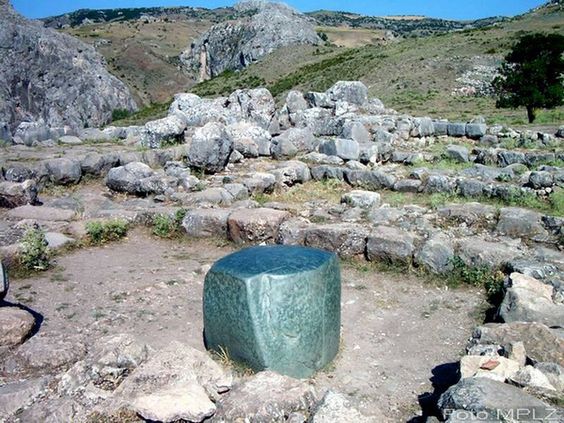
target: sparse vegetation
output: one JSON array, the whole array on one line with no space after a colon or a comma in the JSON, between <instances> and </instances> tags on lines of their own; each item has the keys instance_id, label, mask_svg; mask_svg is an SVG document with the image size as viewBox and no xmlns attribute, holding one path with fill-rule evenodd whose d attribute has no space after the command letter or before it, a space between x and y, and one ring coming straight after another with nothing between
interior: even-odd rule
<instances>
[{"instance_id":1,"label":"sparse vegetation","mask_svg":"<svg viewBox=\"0 0 564 423\"><path fill-rule=\"evenodd\" d=\"M154 216L152 224L153 228L152 232L155 235L162 238L171 238L179 236L182 232L182 222L186 214L186 209L180 209L172 216L165 214L158 214Z\"/></svg>"},{"instance_id":2,"label":"sparse vegetation","mask_svg":"<svg viewBox=\"0 0 564 423\"><path fill-rule=\"evenodd\" d=\"M21 246L22 244L19 260L24 269L28 271L39 271L48 270L50 263L50 257L48 249L48 244L45 237L45 233L38 227L30 227L25 233L22 239Z\"/></svg>"},{"instance_id":3,"label":"sparse vegetation","mask_svg":"<svg viewBox=\"0 0 564 423\"><path fill-rule=\"evenodd\" d=\"M128 227L127 221L119 219L108 221L94 221L86 223L86 230L89 241L93 244L98 245L113 241L119 240L127 235Z\"/></svg>"},{"instance_id":4,"label":"sparse vegetation","mask_svg":"<svg viewBox=\"0 0 564 423\"><path fill-rule=\"evenodd\" d=\"M112 113L112 122L122 120L128 118L131 114L130 110L124 109L114 109Z\"/></svg>"},{"instance_id":5,"label":"sparse vegetation","mask_svg":"<svg viewBox=\"0 0 564 423\"><path fill-rule=\"evenodd\" d=\"M494 270L484 265L471 267L466 264L459 256L455 256L452 260L452 270L449 274L448 281L448 285L456 287L464 284L476 287L483 287L486 292L488 300L493 304L499 304L503 298L504 281L505 279L503 272Z\"/></svg>"}]
</instances>

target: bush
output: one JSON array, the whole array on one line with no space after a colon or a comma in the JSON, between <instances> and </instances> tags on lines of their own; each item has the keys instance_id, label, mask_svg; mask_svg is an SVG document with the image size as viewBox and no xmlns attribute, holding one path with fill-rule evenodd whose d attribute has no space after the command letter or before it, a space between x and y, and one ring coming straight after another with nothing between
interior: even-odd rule
<instances>
[{"instance_id":1,"label":"bush","mask_svg":"<svg viewBox=\"0 0 564 423\"><path fill-rule=\"evenodd\" d=\"M453 269L449 278L449 284L452 286L458 286L464 284L484 288L489 302L493 304L499 304L503 300L504 274L500 271L496 271L485 265L472 267L467 265L459 256L455 256L452 260Z\"/></svg>"},{"instance_id":2,"label":"bush","mask_svg":"<svg viewBox=\"0 0 564 423\"><path fill-rule=\"evenodd\" d=\"M128 228L128 224L125 220L117 219L116 220L103 222L98 221L92 222L88 222L86 225L86 231L90 241L93 244L100 245L112 241L119 240L127 235Z\"/></svg>"},{"instance_id":3,"label":"bush","mask_svg":"<svg viewBox=\"0 0 564 423\"><path fill-rule=\"evenodd\" d=\"M40 271L48 269L50 264L49 259L49 253L47 248L48 244L43 231L37 227L32 227L25 232L22 241L22 248L20 258L20 262L26 270L31 270Z\"/></svg>"},{"instance_id":4,"label":"bush","mask_svg":"<svg viewBox=\"0 0 564 423\"><path fill-rule=\"evenodd\" d=\"M186 214L186 209L179 209L174 216L163 214L159 214L153 217L153 234L159 237L164 238L171 238L177 236L181 233L182 226L182 222Z\"/></svg>"},{"instance_id":5,"label":"bush","mask_svg":"<svg viewBox=\"0 0 564 423\"><path fill-rule=\"evenodd\" d=\"M112 113L112 121L116 121L124 119L129 117L132 114L126 109L114 109Z\"/></svg>"}]
</instances>

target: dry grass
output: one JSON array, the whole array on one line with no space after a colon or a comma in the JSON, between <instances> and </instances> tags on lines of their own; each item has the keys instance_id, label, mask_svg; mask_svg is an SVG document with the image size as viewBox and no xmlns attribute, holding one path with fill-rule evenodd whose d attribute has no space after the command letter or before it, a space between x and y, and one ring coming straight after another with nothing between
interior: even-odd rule
<instances>
[{"instance_id":1,"label":"dry grass","mask_svg":"<svg viewBox=\"0 0 564 423\"><path fill-rule=\"evenodd\" d=\"M335 204L340 203L342 195L351 189L346 183L333 179L332 180L316 181L312 181L302 184L295 185L283 191L255 196L255 200L263 204L269 202L278 202L296 204L303 204L312 201L326 201Z\"/></svg>"}]
</instances>

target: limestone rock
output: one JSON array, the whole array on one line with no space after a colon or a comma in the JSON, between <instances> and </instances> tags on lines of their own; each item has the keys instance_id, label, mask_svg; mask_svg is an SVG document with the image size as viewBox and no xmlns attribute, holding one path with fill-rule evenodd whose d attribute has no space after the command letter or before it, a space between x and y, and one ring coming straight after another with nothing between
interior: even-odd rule
<instances>
[{"instance_id":1,"label":"limestone rock","mask_svg":"<svg viewBox=\"0 0 564 423\"><path fill-rule=\"evenodd\" d=\"M452 144L447 147L446 153L447 157L448 157L455 161L463 163L469 161L469 153L467 148L463 146L457 145L452 145Z\"/></svg>"},{"instance_id":2,"label":"limestone rock","mask_svg":"<svg viewBox=\"0 0 564 423\"><path fill-rule=\"evenodd\" d=\"M360 148L358 142L353 140L343 139L332 139L330 140L323 140L319 146L319 152L331 156L337 156L344 160L358 160L360 153Z\"/></svg>"},{"instance_id":3,"label":"limestone rock","mask_svg":"<svg viewBox=\"0 0 564 423\"><path fill-rule=\"evenodd\" d=\"M62 185L76 184L80 181L82 173L80 162L76 160L63 158L49 160L45 164L51 183Z\"/></svg>"},{"instance_id":4,"label":"limestone rock","mask_svg":"<svg viewBox=\"0 0 564 423\"><path fill-rule=\"evenodd\" d=\"M267 242L273 242L277 237L278 231L282 222L290 216L288 212L265 208L259 208L250 210L244 209L237 210L230 214L228 221L229 238L237 243L245 243L250 242L254 243Z\"/></svg>"},{"instance_id":5,"label":"limestone rock","mask_svg":"<svg viewBox=\"0 0 564 423\"><path fill-rule=\"evenodd\" d=\"M351 405L350 401L346 399L343 395L333 391L328 391L313 412L313 416L310 423L324 423L328 422L343 423L347 422L372 423L378 423L388 421L382 414L371 407L372 416L368 417L361 413Z\"/></svg>"},{"instance_id":6,"label":"limestone rock","mask_svg":"<svg viewBox=\"0 0 564 423\"><path fill-rule=\"evenodd\" d=\"M433 273L444 274L448 272L452 269L452 260L454 257L454 249L451 240L447 237L441 234L437 234L428 240L415 255L415 262L420 265L432 271Z\"/></svg>"},{"instance_id":7,"label":"limestone rock","mask_svg":"<svg viewBox=\"0 0 564 423\"><path fill-rule=\"evenodd\" d=\"M537 419L547 418L552 415L554 409L547 404L526 393L522 390L514 386L486 378L466 378L447 390L440 398L438 405L444 417L448 416L452 410L464 410L483 415L493 420L501 420L501 416L512 416L513 421L529 421L534 412ZM528 411L527 415L523 411ZM521 414L517 414L520 410Z\"/></svg>"},{"instance_id":8,"label":"limestone rock","mask_svg":"<svg viewBox=\"0 0 564 423\"><path fill-rule=\"evenodd\" d=\"M504 382L516 374L520 370L520 366L518 362L504 357L500 357L474 356L469 355L462 357L460 363L460 367L461 379L473 377L483 377Z\"/></svg>"},{"instance_id":9,"label":"limestone rock","mask_svg":"<svg viewBox=\"0 0 564 423\"><path fill-rule=\"evenodd\" d=\"M27 406L39 397L47 388L49 381L49 377L41 377L43 378L29 379L0 385L0 419L4 421L20 410Z\"/></svg>"},{"instance_id":10,"label":"limestone rock","mask_svg":"<svg viewBox=\"0 0 564 423\"><path fill-rule=\"evenodd\" d=\"M139 162L133 162L123 166L113 168L109 171L106 180L106 185L111 189L118 192L124 192L132 194L144 194L143 190L141 186L141 181L154 175L154 171L150 167L143 163Z\"/></svg>"},{"instance_id":11,"label":"limestone rock","mask_svg":"<svg viewBox=\"0 0 564 423\"><path fill-rule=\"evenodd\" d=\"M234 70L241 69L258 60L280 47L298 44L322 44L312 23L300 13L283 4L264 2L244 2L235 6L239 15L239 19L215 25L192 44L191 48L181 55L181 60L186 66L199 72L200 79L204 80L218 75L228 69Z\"/></svg>"},{"instance_id":12,"label":"limestone rock","mask_svg":"<svg viewBox=\"0 0 564 423\"><path fill-rule=\"evenodd\" d=\"M253 158L261 156L266 156L270 155L271 149L272 137L268 131L256 125L246 122L238 122L228 126L226 130L233 142L233 148L247 158Z\"/></svg>"},{"instance_id":13,"label":"limestone rock","mask_svg":"<svg viewBox=\"0 0 564 423\"><path fill-rule=\"evenodd\" d=\"M186 128L186 123L180 115L173 114L164 118L146 123L140 141L140 145L151 148L159 148L165 142L174 143L178 143Z\"/></svg>"},{"instance_id":14,"label":"limestone rock","mask_svg":"<svg viewBox=\"0 0 564 423\"><path fill-rule=\"evenodd\" d=\"M208 123L203 127L197 129L193 136L188 148L188 162L190 166L204 171L210 173L214 173L222 171L228 163L230 154L233 150L233 141L227 133L225 126L215 123Z\"/></svg>"},{"instance_id":15,"label":"limestone rock","mask_svg":"<svg viewBox=\"0 0 564 423\"><path fill-rule=\"evenodd\" d=\"M352 206L353 207L367 208L371 208L380 206L381 200L380 194L370 191L354 190L347 193L342 196L341 202Z\"/></svg>"},{"instance_id":16,"label":"limestone rock","mask_svg":"<svg viewBox=\"0 0 564 423\"><path fill-rule=\"evenodd\" d=\"M341 101L360 106L365 104L368 100L368 89L362 82L356 81L339 81L332 86L326 93L333 102Z\"/></svg>"},{"instance_id":17,"label":"limestone rock","mask_svg":"<svg viewBox=\"0 0 564 423\"><path fill-rule=\"evenodd\" d=\"M553 386L550 382L546 375L542 372L534 367L529 365L525 367L515 374L509 377L510 381L517 386L534 388L550 390L553 391L557 389Z\"/></svg>"},{"instance_id":18,"label":"limestone rock","mask_svg":"<svg viewBox=\"0 0 564 423\"><path fill-rule=\"evenodd\" d=\"M233 388L233 390L218 403L218 410L214 418L218 423L226 423L245 420L252 421L285 422L287 416L293 412L308 412L309 408L316 403L316 393L314 388L305 381L298 380L269 371L265 371L255 375Z\"/></svg>"},{"instance_id":19,"label":"limestone rock","mask_svg":"<svg viewBox=\"0 0 564 423\"><path fill-rule=\"evenodd\" d=\"M35 319L29 312L15 307L0 307L0 347L12 347L21 344L26 338L29 335L35 324Z\"/></svg>"},{"instance_id":20,"label":"limestone rock","mask_svg":"<svg viewBox=\"0 0 564 423\"><path fill-rule=\"evenodd\" d=\"M79 39L43 26L41 22L28 20L19 15L10 7L8 2L2 2L0 17L0 43L2 47L0 57L0 121L8 123L13 134L20 123L37 123L47 131L47 138L36 132L29 137L38 140L51 138L48 128L68 126L76 130L85 126L95 127L103 125L111 119L112 111L118 109L136 110L136 106L126 86L105 69L105 62L92 46L82 42ZM26 138L25 131L19 135Z\"/></svg>"},{"instance_id":21,"label":"limestone rock","mask_svg":"<svg viewBox=\"0 0 564 423\"><path fill-rule=\"evenodd\" d=\"M508 323L513 322L538 322L548 326L560 326L564 325L564 305L560 304L556 304L553 300L553 287L543 283L534 278L517 273L513 273L510 277L511 281L511 286L508 290L500 307L500 314L504 321Z\"/></svg>"},{"instance_id":22,"label":"limestone rock","mask_svg":"<svg viewBox=\"0 0 564 423\"><path fill-rule=\"evenodd\" d=\"M192 210L188 212L183 220L182 225L189 237L202 237L223 236L227 236L227 219L232 210L220 209L201 209L197 210Z\"/></svg>"},{"instance_id":23,"label":"limestone rock","mask_svg":"<svg viewBox=\"0 0 564 423\"><path fill-rule=\"evenodd\" d=\"M377 226L368 238L367 247L367 258L372 261L379 260L383 260L389 262L398 262L410 264L415 248L416 237L410 233L394 227L382 226Z\"/></svg>"},{"instance_id":24,"label":"limestone rock","mask_svg":"<svg viewBox=\"0 0 564 423\"><path fill-rule=\"evenodd\" d=\"M526 238L539 241L546 241L548 238L548 234L542 223L542 215L539 213L525 209L513 207L508 207L500 209L499 222L497 226L497 231L502 234L515 238Z\"/></svg>"},{"instance_id":25,"label":"limestone rock","mask_svg":"<svg viewBox=\"0 0 564 423\"><path fill-rule=\"evenodd\" d=\"M369 230L362 225L345 223L337 223L333 224L323 224L311 225L307 228L305 236L305 245L308 246L318 248L337 253L341 257L351 257L364 255L366 247L366 239L369 234Z\"/></svg>"},{"instance_id":26,"label":"limestone rock","mask_svg":"<svg viewBox=\"0 0 564 423\"><path fill-rule=\"evenodd\" d=\"M37 202L37 187L35 181L31 180L26 180L20 183L16 182L0 181L0 207L12 208L28 204L32 205Z\"/></svg>"}]
</instances>

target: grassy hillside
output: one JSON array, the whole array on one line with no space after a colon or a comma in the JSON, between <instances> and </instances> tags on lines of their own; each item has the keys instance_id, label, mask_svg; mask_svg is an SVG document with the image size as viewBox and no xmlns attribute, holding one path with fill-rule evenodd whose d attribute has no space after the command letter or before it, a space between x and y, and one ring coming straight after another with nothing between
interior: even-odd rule
<instances>
[{"instance_id":1,"label":"grassy hillside","mask_svg":"<svg viewBox=\"0 0 564 423\"><path fill-rule=\"evenodd\" d=\"M214 22L232 17L227 9L212 13L208 11L166 14L155 20L133 19L142 9L134 9L129 20L107 12L105 18L113 21L72 27L63 30L92 44L106 57L111 71L128 84L141 104L148 106L138 117L127 121L139 123L156 116L153 112L166 109L157 105L168 102L176 92L191 91L203 96L224 95L238 88L267 86L281 102L289 89L324 91L337 81L359 79L366 83L372 96L379 97L386 105L404 113L449 118L470 118L479 114L486 116L489 121L517 125L527 123L525 110L498 110L492 97L460 96L452 93L467 89L473 80L489 78L514 43L521 35L531 32L554 32L564 34L564 13L561 5L555 4L513 19L487 20L473 24L477 28L443 32L452 22L416 17L394 17L385 20L422 33L430 31L438 34L422 37L409 36L389 41L389 29L375 25L381 19L337 12L316 12L312 14L321 24L317 31L326 34L329 44L323 47L297 46L280 50L241 72L227 72L207 82L196 85L195 78L179 68L178 56L194 38L208 29ZM564 108L538 114L538 123L555 125L564 122Z\"/></svg>"},{"instance_id":2,"label":"grassy hillside","mask_svg":"<svg viewBox=\"0 0 564 423\"><path fill-rule=\"evenodd\" d=\"M257 81L257 85L266 85L280 98L291 88L323 91L340 79L360 79L368 85L371 95L378 97L388 106L405 113L448 118L470 118L479 114L487 116L490 122L508 123L518 125L527 123L525 110L500 110L495 108L495 101L490 97L460 96L451 93L465 84L456 80L468 72L497 66L518 38L528 32L552 32L564 34L564 12L556 5L488 27L454 32L426 37L402 39L396 42L352 48L325 47L320 49L304 48L293 51L291 58L285 59L286 51L276 52L261 63L253 65L242 72L219 76L214 80L195 86L193 91L202 95L225 94L234 88L245 86L245 81ZM538 123L558 124L564 122L564 108L539 113Z\"/></svg>"}]
</instances>

